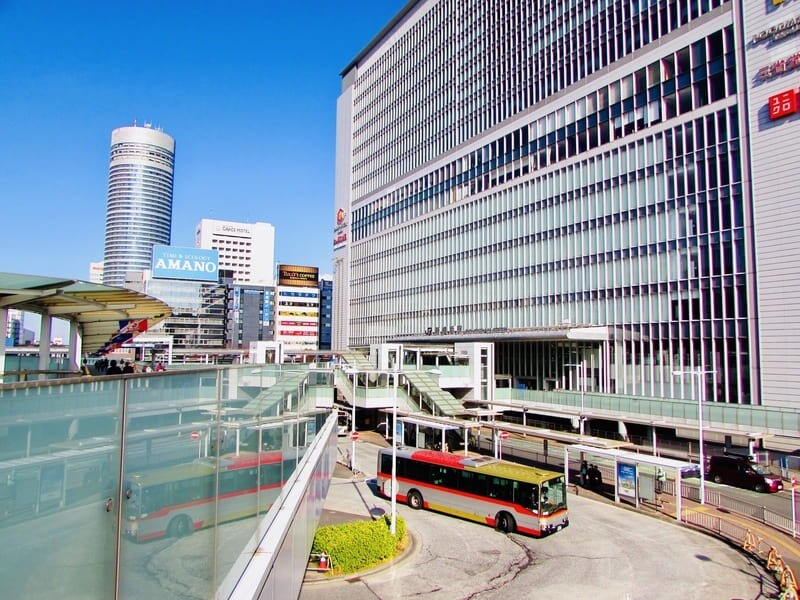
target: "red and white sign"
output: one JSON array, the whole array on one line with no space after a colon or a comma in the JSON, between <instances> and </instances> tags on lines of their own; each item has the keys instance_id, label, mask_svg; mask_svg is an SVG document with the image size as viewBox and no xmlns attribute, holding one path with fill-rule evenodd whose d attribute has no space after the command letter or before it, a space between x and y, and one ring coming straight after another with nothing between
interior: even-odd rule
<instances>
[{"instance_id":1,"label":"red and white sign","mask_svg":"<svg viewBox=\"0 0 800 600\"><path fill-rule=\"evenodd\" d=\"M353 431L350 435L352 441L357 441L359 438L359 434L357 431Z\"/></svg>"},{"instance_id":2,"label":"red and white sign","mask_svg":"<svg viewBox=\"0 0 800 600\"><path fill-rule=\"evenodd\" d=\"M499 434L500 439L503 440L507 440L509 437L509 433L506 431L501 431Z\"/></svg>"},{"instance_id":3,"label":"red and white sign","mask_svg":"<svg viewBox=\"0 0 800 600\"><path fill-rule=\"evenodd\" d=\"M198 439L200 434L199 433L198 431L192 431L191 434L191 438L196 440L197 439Z\"/></svg>"},{"instance_id":4,"label":"red and white sign","mask_svg":"<svg viewBox=\"0 0 800 600\"><path fill-rule=\"evenodd\" d=\"M768 102L769 112L769 116L771 120L779 119L797 112L797 95L796 90L792 89L769 97Z\"/></svg>"}]
</instances>

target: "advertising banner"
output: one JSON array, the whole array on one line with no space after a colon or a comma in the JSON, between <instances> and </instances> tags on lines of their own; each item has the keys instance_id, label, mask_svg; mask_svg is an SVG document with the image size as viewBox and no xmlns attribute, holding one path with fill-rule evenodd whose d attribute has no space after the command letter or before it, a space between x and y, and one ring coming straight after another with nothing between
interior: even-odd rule
<instances>
[{"instance_id":1,"label":"advertising banner","mask_svg":"<svg viewBox=\"0 0 800 600\"><path fill-rule=\"evenodd\" d=\"M153 278L200 281L217 283L219 279L218 270L219 257L218 251L194 248L184 248L168 246L153 246L152 274Z\"/></svg>"},{"instance_id":2,"label":"advertising banner","mask_svg":"<svg viewBox=\"0 0 800 600\"><path fill-rule=\"evenodd\" d=\"M290 265L278 265L278 286L318 287L318 267Z\"/></svg>"},{"instance_id":3,"label":"advertising banner","mask_svg":"<svg viewBox=\"0 0 800 600\"><path fill-rule=\"evenodd\" d=\"M632 498L636 498L636 467L634 464L618 463L617 468L618 492L621 497L623 496Z\"/></svg>"}]
</instances>

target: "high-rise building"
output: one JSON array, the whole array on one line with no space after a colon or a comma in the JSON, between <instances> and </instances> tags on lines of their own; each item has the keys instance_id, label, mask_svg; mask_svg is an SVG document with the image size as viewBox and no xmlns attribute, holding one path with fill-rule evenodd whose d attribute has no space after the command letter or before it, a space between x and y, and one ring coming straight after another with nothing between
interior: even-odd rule
<instances>
[{"instance_id":1,"label":"high-rise building","mask_svg":"<svg viewBox=\"0 0 800 600\"><path fill-rule=\"evenodd\" d=\"M24 313L16 309L8 309L7 311L3 343L7 346L18 346L24 339Z\"/></svg>"},{"instance_id":2,"label":"high-rise building","mask_svg":"<svg viewBox=\"0 0 800 600\"><path fill-rule=\"evenodd\" d=\"M196 247L217 250L219 254L219 268L233 272L233 283L266 286L274 286L274 256L275 230L271 224L262 222L244 223L207 219L202 219L198 224L196 230Z\"/></svg>"},{"instance_id":3,"label":"high-rise building","mask_svg":"<svg viewBox=\"0 0 800 600\"><path fill-rule=\"evenodd\" d=\"M332 350L333 298L333 281L332 277L328 275L320 276L319 283L319 288L320 292L319 299L319 341L318 346L320 350Z\"/></svg>"},{"instance_id":4,"label":"high-rise building","mask_svg":"<svg viewBox=\"0 0 800 600\"><path fill-rule=\"evenodd\" d=\"M318 268L308 266L278 265L278 284L275 289L274 307L275 317L275 341L283 342L285 352L301 351L314 351L318 349L319 335L320 290L318 286Z\"/></svg>"},{"instance_id":5,"label":"high-rise building","mask_svg":"<svg viewBox=\"0 0 800 600\"><path fill-rule=\"evenodd\" d=\"M345 69L337 106L334 347L361 347L385 341L494 341L497 372L514 374L522 384L542 390L563 385L564 372L582 365L582 390L658 398L704 398L711 402L797 407L800 379L790 367L800 348L800 261L795 242L800 213L794 206L800 173L793 165L800 131L796 80L800 65L794 3L705 0L495 2L472 0L411 1Z\"/></svg>"},{"instance_id":6,"label":"high-rise building","mask_svg":"<svg viewBox=\"0 0 800 600\"><path fill-rule=\"evenodd\" d=\"M92 283L101 284L103 283L103 262L91 262L89 265L89 277L88 281Z\"/></svg>"},{"instance_id":7,"label":"high-rise building","mask_svg":"<svg viewBox=\"0 0 800 600\"><path fill-rule=\"evenodd\" d=\"M227 305L226 332L227 347L234 349L248 349L252 341L273 341L275 336L274 321L274 299L275 287L243 285L234 284L224 278L223 280L227 285L228 300Z\"/></svg>"},{"instance_id":8,"label":"high-rise building","mask_svg":"<svg viewBox=\"0 0 800 600\"><path fill-rule=\"evenodd\" d=\"M123 286L126 271L150 269L153 245L169 245L171 238L174 160L175 144L173 138L162 131L148 126L134 126L115 129L111 137L110 162L103 269L103 284Z\"/></svg>"}]
</instances>

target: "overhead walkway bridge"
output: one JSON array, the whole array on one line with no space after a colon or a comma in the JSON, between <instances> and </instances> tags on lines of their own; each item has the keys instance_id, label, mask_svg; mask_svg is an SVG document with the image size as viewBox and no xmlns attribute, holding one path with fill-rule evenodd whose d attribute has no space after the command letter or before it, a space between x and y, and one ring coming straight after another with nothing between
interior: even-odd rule
<instances>
[{"instance_id":1,"label":"overhead walkway bridge","mask_svg":"<svg viewBox=\"0 0 800 600\"><path fill-rule=\"evenodd\" d=\"M341 369L336 369L335 385L347 402L359 408L388 408L393 406L395 396L394 383L395 372L377 370L366 361L367 369L361 369L353 365L349 360L355 355L342 355L346 362ZM465 414L464 404L450 393L440 388L436 377L428 371L402 371L398 373L397 398L398 407L404 410L425 412L435 416L453 417ZM355 358L354 362L364 365L364 361Z\"/></svg>"}]
</instances>

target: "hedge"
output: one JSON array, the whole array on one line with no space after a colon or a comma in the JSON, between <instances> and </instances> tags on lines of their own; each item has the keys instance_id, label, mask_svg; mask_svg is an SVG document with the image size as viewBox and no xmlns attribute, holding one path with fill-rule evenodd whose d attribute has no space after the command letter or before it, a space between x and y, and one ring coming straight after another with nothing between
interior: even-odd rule
<instances>
[{"instance_id":1,"label":"hedge","mask_svg":"<svg viewBox=\"0 0 800 600\"><path fill-rule=\"evenodd\" d=\"M379 519L367 521L357 521L339 525L324 526L317 530L312 547L312 553L324 553L329 556L332 574L347 574L375 566L396 556L406 543L406 531L404 518L398 516L395 537L390 534L390 517L386 515Z\"/></svg>"}]
</instances>

